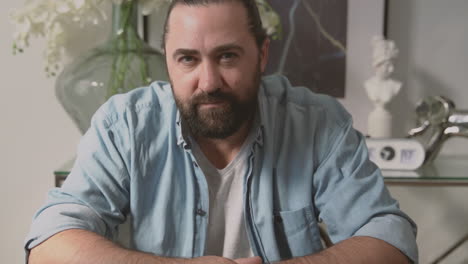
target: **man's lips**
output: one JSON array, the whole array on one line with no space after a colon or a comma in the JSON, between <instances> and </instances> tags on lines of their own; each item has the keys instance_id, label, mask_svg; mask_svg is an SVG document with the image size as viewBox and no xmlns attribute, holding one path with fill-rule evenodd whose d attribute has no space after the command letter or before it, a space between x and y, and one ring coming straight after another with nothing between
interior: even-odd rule
<instances>
[{"instance_id":1,"label":"man's lips","mask_svg":"<svg viewBox=\"0 0 468 264\"><path fill-rule=\"evenodd\" d=\"M222 106L228 103L228 101L223 100L221 101L215 101L199 103L198 105L201 107L217 107Z\"/></svg>"}]
</instances>

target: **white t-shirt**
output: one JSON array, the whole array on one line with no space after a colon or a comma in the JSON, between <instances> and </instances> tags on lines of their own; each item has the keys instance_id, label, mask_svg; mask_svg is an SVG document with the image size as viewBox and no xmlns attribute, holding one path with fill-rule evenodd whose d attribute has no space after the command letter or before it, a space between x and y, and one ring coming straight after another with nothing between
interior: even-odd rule
<instances>
[{"instance_id":1,"label":"white t-shirt","mask_svg":"<svg viewBox=\"0 0 468 264\"><path fill-rule=\"evenodd\" d=\"M252 129L249 135L235 158L224 168L220 170L213 166L203 153L200 148L192 138L191 140L193 153L206 178L209 190L209 219L205 251L205 255L213 255L220 256L232 259L249 257L253 256L246 231L243 208L243 186L244 178L247 172L248 164L248 158L252 144L255 139L255 133L252 132L257 129Z\"/></svg>"}]
</instances>

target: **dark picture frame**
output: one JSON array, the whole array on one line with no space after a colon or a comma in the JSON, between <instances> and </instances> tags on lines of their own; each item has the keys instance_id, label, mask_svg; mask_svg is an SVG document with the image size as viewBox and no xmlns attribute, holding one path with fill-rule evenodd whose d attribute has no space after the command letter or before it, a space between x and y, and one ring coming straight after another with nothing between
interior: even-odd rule
<instances>
[{"instance_id":1,"label":"dark picture frame","mask_svg":"<svg viewBox=\"0 0 468 264\"><path fill-rule=\"evenodd\" d=\"M347 26L348 0L269 0L268 2L279 15L282 27L282 37L270 41L270 57L265 74L284 74L294 86L304 86L315 92L323 93L340 98L344 97L345 85Z\"/></svg>"}]
</instances>

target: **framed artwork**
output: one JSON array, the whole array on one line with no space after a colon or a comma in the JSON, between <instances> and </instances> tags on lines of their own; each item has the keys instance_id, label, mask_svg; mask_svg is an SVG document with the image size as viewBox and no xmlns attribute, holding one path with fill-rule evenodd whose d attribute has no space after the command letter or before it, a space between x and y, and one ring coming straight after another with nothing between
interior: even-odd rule
<instances>
[{"instance_id":1,"label":"framed artwork","mask_svg":"<svg viewBox=\"0 0 468 264\"><path fill-rule=\"evenodd\" d=\"M361 69L350 69L360 63L356 60L360 57L367 58L371 52L369 44L372 34L384 34L385 8L386 0L267 0L280 16L282 25L282 39L271 40L269 61L265 74L280 73L286 75L294 86L304 86L316 92L327 94L344 99L348 85L350 71L355 71L360 75ZM145 37L153 47L160 48L162 25L167 8L162 8L145 20L143 31ZM364 47L361 43L366 43ZM362 63L371 63L366 61Z\"/></svg>"},{"instance_id":2,"label":"framed artwork","mask_svg":"<svg viewBox=\"0 0 468 264\"><path fill-rule=\"evenodd\" d=\"M347 16L348 0L270 0L269 3L280 16L282 28L282 35L280 39L272 40L270 44L270 55L266 73L271 74L276 73L285 75L294 86L304 86L316 92L325 93L337 97L344 97L346 61Z\"/></svg>"},{"instance_id":3,"label":"framed artwork","mask_svg":"<svg viewBox=\"0 0 468 264\"><path fill-rule=\"evenodd\" d=\"M343 99L345 95L348 53L348 41L352 41L353 35L349 35L350 21L351 10L356 10L358 6L364 6L368 1L360 0L269 0L270 5L277 11L280 16L283 32L281 38L271 41L269 62L266 70L267 74L279 73L285 75L294 86L304 86L315 92L322 93ZM384 10L385 1L381 1L374 10L367 10L367 12L380 13ZM379 20L384 30L384 16ZM363 20L370 15L363 14Z\"/></svg>"}]
</instances>

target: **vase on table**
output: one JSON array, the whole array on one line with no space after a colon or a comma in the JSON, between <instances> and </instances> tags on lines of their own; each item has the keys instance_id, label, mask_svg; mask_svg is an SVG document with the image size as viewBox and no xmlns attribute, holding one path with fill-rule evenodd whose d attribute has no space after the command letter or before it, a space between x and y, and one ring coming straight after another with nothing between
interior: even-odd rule
<instances>
[{"instance_id":1,"label":"vase on table","mask_svg":"<svg viewBox=\"0 0 468 264\"><path fill-rule=\"evenodd\" d=\"M112 30L111 35L105 43L90 50L65 67L58 77L56 82L55 89L57 98L79 129L83 133L89 128L92 115L112 95L126 92L138 87L145 86L156 80L168 80L164 57L162 53L146 44L139 36L137 31L138 21L138 6L137 1L124 1L121 5L114 4L112 12Z\"/></svg>"}]
</instances>

